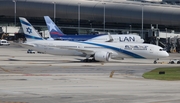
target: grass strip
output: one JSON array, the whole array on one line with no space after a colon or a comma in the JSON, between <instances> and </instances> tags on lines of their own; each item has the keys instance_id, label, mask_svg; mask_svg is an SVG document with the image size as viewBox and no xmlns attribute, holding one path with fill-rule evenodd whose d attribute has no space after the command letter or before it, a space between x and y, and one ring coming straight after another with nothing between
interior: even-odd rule
<instances>
[{"instance_id":1,"label":"grass strip","mask_svg":"<svg viewBox=\"0 0 180 103\"><path fill-rule=\"evenodd\" d=\"M162 68L157 68L148 72L144 73L143 76L144 78L149 79L164 80L180 80L180 67L166 67Z\"/></svg>"}]
</instances>

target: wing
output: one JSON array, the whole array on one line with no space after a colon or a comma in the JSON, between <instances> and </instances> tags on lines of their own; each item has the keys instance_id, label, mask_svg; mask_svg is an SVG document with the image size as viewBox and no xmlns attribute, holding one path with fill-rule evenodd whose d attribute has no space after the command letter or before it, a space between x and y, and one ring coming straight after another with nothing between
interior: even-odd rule
<instances>
[{"instance_id":1,"label":"wing","mask_svg":"<svg viewBox=\"0 0 180 103\"><path fill-rule=\"evenodd\" d=\"M75 50L83 53L84 54L88 55L92 55L96 52L92 50L88 50L80 47L72 46L74 47L70 46L71 47L65 46L67 47L63 46L52 46L50 47L54 47L62 49Z\"/></svg>"}]
</instances>

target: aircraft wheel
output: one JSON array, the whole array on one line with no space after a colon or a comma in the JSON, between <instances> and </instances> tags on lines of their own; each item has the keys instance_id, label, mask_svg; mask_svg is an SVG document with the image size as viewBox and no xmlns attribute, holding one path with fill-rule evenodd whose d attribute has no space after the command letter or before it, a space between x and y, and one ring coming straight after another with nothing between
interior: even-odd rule
<instances>
[{"instance_id":1,"label":"aircraft wheel","mask_svg":"<svg viewBox=\"0 0 180 103\"><path fill-rule=\"evenodd\" d=\"M157 61L155 59L154 64L157 64Z\"/></svg>"},{"instance_id":2,"label":"aircraft wheel","mask_svg":"<svg viewBox=\"0 0 180 103\"><path fill-rule=\"evenodd\" d=\"M89 62L89 59L84 59L83 62Z\"/></svg>"},{"instance_id":3,"label":"aircraft wheel","mask_svg":"<svg viewBox=\"0 0 180 103\"><path fill-rule=\"evenodd\" d=\"M93 62L97 62L96 61L94 58L90 60Z\"/></svg>"},{"instance_id":4,"label":"aircraft wheel","mask_svg":"<svg viewBox=\"0 0 180 103\"><path fill-rule=\"evenodd\" d=\"M175 62L173 61L169 62L172 64L175 64Z\"/></svg>"},{"instance_id":5,"label":"aircraft wheel","mask_svg":"<svg viewBox=\"0 0 180 103\"><path fill-rule=\"evenodd\" d=\"M180 61L177 61L177 64L180 64Z\"/></svg>"}]
</instances>

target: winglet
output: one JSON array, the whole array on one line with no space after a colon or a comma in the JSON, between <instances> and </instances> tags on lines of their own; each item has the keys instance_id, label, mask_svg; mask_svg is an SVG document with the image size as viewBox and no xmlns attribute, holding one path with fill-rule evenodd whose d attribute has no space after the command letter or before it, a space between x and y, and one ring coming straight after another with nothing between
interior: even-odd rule
<instances>
[{"instance_id":1,"label":"winglet","mask_svg":"<svg viewBox=\"0 0 180 103\"><path fill-rule=\"evenodd\" d=\"M21 25L22 25L23 31L26 38L27 42L29 42L37 40L44 40L41 36L34 28L28 21L26 18L20 17L19 17Z\"/></svg>"},{"instance_id":2,"label":"winglet","mask_svg":"<svg viewBox=\"0 0 180 103\"><path fill-rule=\"evenodd\" d=\"M44 16L45 21L49 31L51 37L55 39L63 35L65 35L57 26L50 18L49 16Z\"/></svg>"},{"instance_id":3,"label":"winglet","mask_svg":"<svg viewBox=\"0 0 180 103\"><path fill-rule=\"evenodd\" d=\"M105 41L108 42L113 42L114 40L109 32L108 31L109 40Z\"/></svg>"}]
</instances>

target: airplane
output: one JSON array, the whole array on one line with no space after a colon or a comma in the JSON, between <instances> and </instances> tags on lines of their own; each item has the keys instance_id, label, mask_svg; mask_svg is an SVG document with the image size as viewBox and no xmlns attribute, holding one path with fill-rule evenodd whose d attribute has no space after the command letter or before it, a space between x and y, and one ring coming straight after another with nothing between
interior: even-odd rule
<instances>
[{"instance_id":1,"label":"airplane","mask_svg":"<svg viewBox=\"0 0 180 103\"><path fill-rule=\"evenodd\" d=\"M142 43L145 41L139 36L134 34L124 35L111 35L113 39L114 40L109 41L109 33L107 36L107 34L91 35L67 35L62 32L57 26L50 18L49 16L44 16L45 21L49 31L50 35L50 37L56 40L62 40L77 41L97 41L97 42L101 41L105 42L104 41L110 42L114 41L112 42L135 42Z\"/></svg>"},{"instance_id":2,"label":"airplane","mask_svg":"<svg viewBox=\"0 0 180 103\"><path fill-rule=\"evenodd\" d=\"M107 62L111 59L126 58L132 58L151 59L156 59L153 63L157 63L157 59L161 58L168 57L169 55L162 47L155 45L150 44L132 43L127 43L121 42L123 43L109 42L102 42L82 41L60 41L56 40L50 41L43 39L34 28L25 18L21 17L19 17L23 30L24 33L27 40L27 42L22 44L21 45L26 48L41 52L45 52L46 53L55 55L72 56L82 56L87 58L82 61L88 62L90 61L94 61Z\"/></svg>"}]
</instances>

